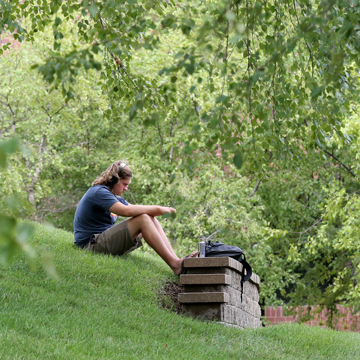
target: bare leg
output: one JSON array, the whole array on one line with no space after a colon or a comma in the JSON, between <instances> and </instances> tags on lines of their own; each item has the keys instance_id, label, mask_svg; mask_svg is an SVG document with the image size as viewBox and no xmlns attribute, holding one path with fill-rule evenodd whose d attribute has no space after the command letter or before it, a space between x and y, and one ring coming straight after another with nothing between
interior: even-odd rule
<instances>
[{"instance_id":1,"label":"bare leg","mask_svg":"<svg viewBox=\"0 0 360 360\"><path fill-rule=\"evenodd\" d=\"M177 256L174 251L159 221L154 217L150 216L161 236L165 244L172 253L176 256ZM198 256L198 252L196 251L194 251L187 256L188 257L196 257Z\"/></svg>"},{"instance_id":2,"label":"bare leg","mask_svg":"<svg viewBox=\"0 0 360 360\"><path fill-rule=\"evenodd\" d=\"M163 241L170 251L171 252L172 252L175 257L176 255L165 233L161 225L158 220L154 217L152 217L150 216L163 240Z\"/></svg>"},{"instance_id":3,"label":"bare leg","mask_svg":"<svg viewBox=\"0 0 360 360\"><path fill-rule=\"evenodd\" d=\"M159 255L168 265L173 271L177 275L181 272L181 268L182 260L177 257L171 247L170 243L163 238L151 216L143 214L136 217L129 219L127 223L131 238L135 238L141 231L145 240Z\"/></svg>"}]
</instances>

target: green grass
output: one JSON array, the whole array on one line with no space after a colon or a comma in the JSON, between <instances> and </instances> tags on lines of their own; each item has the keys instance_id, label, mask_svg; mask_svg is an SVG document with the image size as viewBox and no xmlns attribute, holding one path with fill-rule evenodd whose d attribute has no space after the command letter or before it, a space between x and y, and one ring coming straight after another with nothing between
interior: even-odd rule
<instances>
[{"instance_id":1,"label":"green grass","mask_svg":"<svg viewBox=\"0 0 360 360\"><path fill-rule=\"evenodd\" d=\"M0 359L204 359L360 359L360 334L333 331L319 328L296 325L284 325L244 331L209 322L201 322L158 307L157 292L167 280L176 278L162 261L155 256L139 250L125 257L114 257L92 254L72 246L72 234L61 230L45 228L36 224L36 235L30 242L39 254L52 253L60 279L56 281L50 279L40 267L34 272L30 271L25 258L20 255L10 267L0 269Z\"/></svg>"}]
</instances>

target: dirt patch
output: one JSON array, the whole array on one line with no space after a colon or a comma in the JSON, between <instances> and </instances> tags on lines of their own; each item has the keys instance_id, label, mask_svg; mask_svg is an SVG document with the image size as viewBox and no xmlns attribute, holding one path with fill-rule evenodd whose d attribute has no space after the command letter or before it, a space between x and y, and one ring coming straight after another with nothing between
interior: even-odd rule
<instances>
[{"instance_id":1,"label":"dirt patch","mask_svg":"<svg viewBox=\"0 0 360 360\"><path fill-rule=\"evenodd\" d=\"M165 308L175 312L179 314L184 314L184 309L183 305L179 303L178 298L178 294L182 292L184 292L184 286L180 285L179 282L174 282L168 281L160 291L159 290L158 297L161 308Z\"/></svg>"}]
</instances>

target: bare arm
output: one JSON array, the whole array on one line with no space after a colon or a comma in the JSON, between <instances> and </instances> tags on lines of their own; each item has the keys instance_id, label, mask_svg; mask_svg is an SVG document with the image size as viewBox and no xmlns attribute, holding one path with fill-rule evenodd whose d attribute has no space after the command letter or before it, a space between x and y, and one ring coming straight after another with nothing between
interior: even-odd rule
<instances>
[{"instance_id":1,"label":"bare arm","mask_svg":"<svg viewBox=\"0 0 360 360\"><path fill-rule=\"evenodd\" d=\"M137 216L143 214L147 214L153 216L159 216L165 213L169 213L176 212L175 208L153 205L125 205L119 202L117 202L110 207L109 211L120 216L127 217L132 217Z\"/></svg>"}]
</instances>

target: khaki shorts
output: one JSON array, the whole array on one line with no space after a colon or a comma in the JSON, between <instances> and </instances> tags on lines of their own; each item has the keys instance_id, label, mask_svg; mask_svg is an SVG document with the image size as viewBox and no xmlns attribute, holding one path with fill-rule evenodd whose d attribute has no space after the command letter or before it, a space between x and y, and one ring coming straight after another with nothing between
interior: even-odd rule
<instances>
[{"instance_id":1,"label":"khaki shorts","mask_svg":"<svg viewBox=\"0 0 360 360\"><path fill-rule=\"evenodd\" d=\"M101 253L116 255L120 256L129 253L134 250L138 248L143 245L139 237L132 240L127 226L127 219L113 226L102 233L93 235L90 241L84 248L90 251Z\"/></svg>"}]
</instances>

